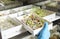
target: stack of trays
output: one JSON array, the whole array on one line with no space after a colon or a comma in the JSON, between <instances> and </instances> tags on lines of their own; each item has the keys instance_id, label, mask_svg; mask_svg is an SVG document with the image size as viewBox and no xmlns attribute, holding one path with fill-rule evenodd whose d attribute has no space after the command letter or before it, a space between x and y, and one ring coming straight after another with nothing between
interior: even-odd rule
<instances>
[{"instance_id":1,"label":"stack of trays","mask_svg":"<svg viewBox=\"0 0 60 39\"><path fill-rule=\"evenodd\" d=\"M15 11L10 13L10 10L8 10L8 11L6 10L6 11L4 11L3 12L1 11L1 13L4 13L5 15L2 15L2 17L0 17L1 20L3 21L0 21L3 22L3 24L5 26L6 25L6 27L4 27L4 29L2 28L3 26L2 26L2 23L1 26L2 26L1 29L2 30L2 37L4 37L5 38L6 37L6 38L9 38L19 34L22 33L23 31L26 31L26 30L33 34L34 36L38 34L39 31L42 30L42 28L44 27L44 24L45 22L48 22L48 26L50 26L48 27L48 30L51 30L52 28L53 23L50 22L49 19L54 18L56 13L51 11L48 11L49 10L41 9L39 7L36 7L31 5L31 6L29 5L30 7L25 7L23 11L23 7L20 9L20 7L19 8L12 9L12 11L14 10ZM25 29L21 30L22 29L22 24ZM10 24L14 26L7 25L7 22L8 22L8 24ZM10 33L10 36L8 34ZM4 20L2 20L3 18ZM14 25L15 23L16 25ZM12 22L12 23L9 23ZM4 13L4 12L6 12ZM6 21L6 23L5 22ZM25 30L25 29L27 29ZM12 32L12 31L14 31ZM17 11L16 10L17 10ZM16 12L15 12L16 11ZM6 14L5 13L6 13ZM8 28L7 27L8 27ZM6 29L7 28L7 29Z\"/></svg>"}]
</instances>

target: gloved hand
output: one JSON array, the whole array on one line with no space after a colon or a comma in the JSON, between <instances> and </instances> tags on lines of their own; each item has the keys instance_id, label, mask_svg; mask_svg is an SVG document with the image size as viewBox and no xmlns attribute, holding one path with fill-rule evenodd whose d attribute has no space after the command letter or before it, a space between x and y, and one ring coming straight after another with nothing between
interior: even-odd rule
<instances>
[{"instance_id":1,"label":"gloved hand","mask_svg":"<svg viewBox=\"0 0 60 39\"><path fill-rule=\"evenodd\" d=\"M43 29L39 32L37 36L38 38L39 39L49 39L50 35L50 33L48 29L48 24L49 23L45 22Z\"/></svg>"}]
</instances>

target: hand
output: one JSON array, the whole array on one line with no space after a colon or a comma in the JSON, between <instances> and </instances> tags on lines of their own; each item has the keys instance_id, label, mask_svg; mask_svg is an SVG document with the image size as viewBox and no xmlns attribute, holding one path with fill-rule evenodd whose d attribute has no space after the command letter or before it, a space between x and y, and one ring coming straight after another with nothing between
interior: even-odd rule
<instances>
[{"instance_id":1,"label":"hand","mask_svg":"<svg viewBox=\"0 0 60 39\"><path fill-rule=\"evenodd\" d=\"M39 39L49 39L50 35L50 33L48 29L48 24L49 23L45 22L43 29L39 32L37 36L38 38Z\"/></svg>"}]
</instances>

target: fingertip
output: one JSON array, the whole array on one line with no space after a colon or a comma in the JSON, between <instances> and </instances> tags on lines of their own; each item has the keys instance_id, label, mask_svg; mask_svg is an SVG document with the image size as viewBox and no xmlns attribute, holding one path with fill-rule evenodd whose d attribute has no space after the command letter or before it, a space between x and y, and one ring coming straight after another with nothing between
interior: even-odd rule
<instances>
[{"instance_id":1,"label":"fingertip","mask_svg":"<svg viewBox=\"0 0 60 39\"><path fill-rule=\"evenodd\" d=\"M48 22L45 22L45 25L48 25Z\"/></svg>"},{"instance_id":2,"label":"fingertip","mask_svg":"<svg viewBox=\"0 0 60 39\"><path fill-rule=\"evenodd\" d=\"M44 24L44 28L46 28L47 27L48 29L48 22L45 22Z\"/></svg>"}]
</instances>

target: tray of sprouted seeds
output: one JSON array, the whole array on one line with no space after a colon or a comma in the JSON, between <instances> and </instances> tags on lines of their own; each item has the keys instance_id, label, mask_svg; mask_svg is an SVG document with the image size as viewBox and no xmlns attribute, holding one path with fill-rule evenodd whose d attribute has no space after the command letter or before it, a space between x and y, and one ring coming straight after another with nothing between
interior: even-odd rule
<instances>
[{"instance_id":1,"label":"tray of sprouted seeds","mask_svg":"<svg viewBox=\"0 0 60 39\"><path fill-rule=\"evenodd\" d=\"M51 28L52 24L53 23L51 23L46 20L45 20L41 18L36 14L32 13L34 14L30 13L30 15L25 17L24 19L20 20L20 22L24 25L25 29L26 29L31 33L34 35L36 35L44 26L44 22L48 22L49 25ZM19 21L19 18L18 19Z\"/></svg>"},{"instance_id":2,"label":"tray of sprouted seeds","mask_svg":"<svg viewBox=\"0 0 60 39\"><path fill-rule=\"evenodd\" d=\"M51 11L39 8L40 7L35 7L30 10L31 13L35 13L41 17L43 17L56 13L56 12Z\"/></svg>"},{"instance_id":3,"label":"tray of sprouted seeds","mask_svg":"<svg viewBox=\"0 0 60 39\"><path fill-rule=\"evenodd\" d=\"M20 23L16 20L15 20L12 18L6 16L4 17L0 17L0 27L2 31L3 29L3 31L16 26L20 25Z\"/></svg>"}]
</instances>

